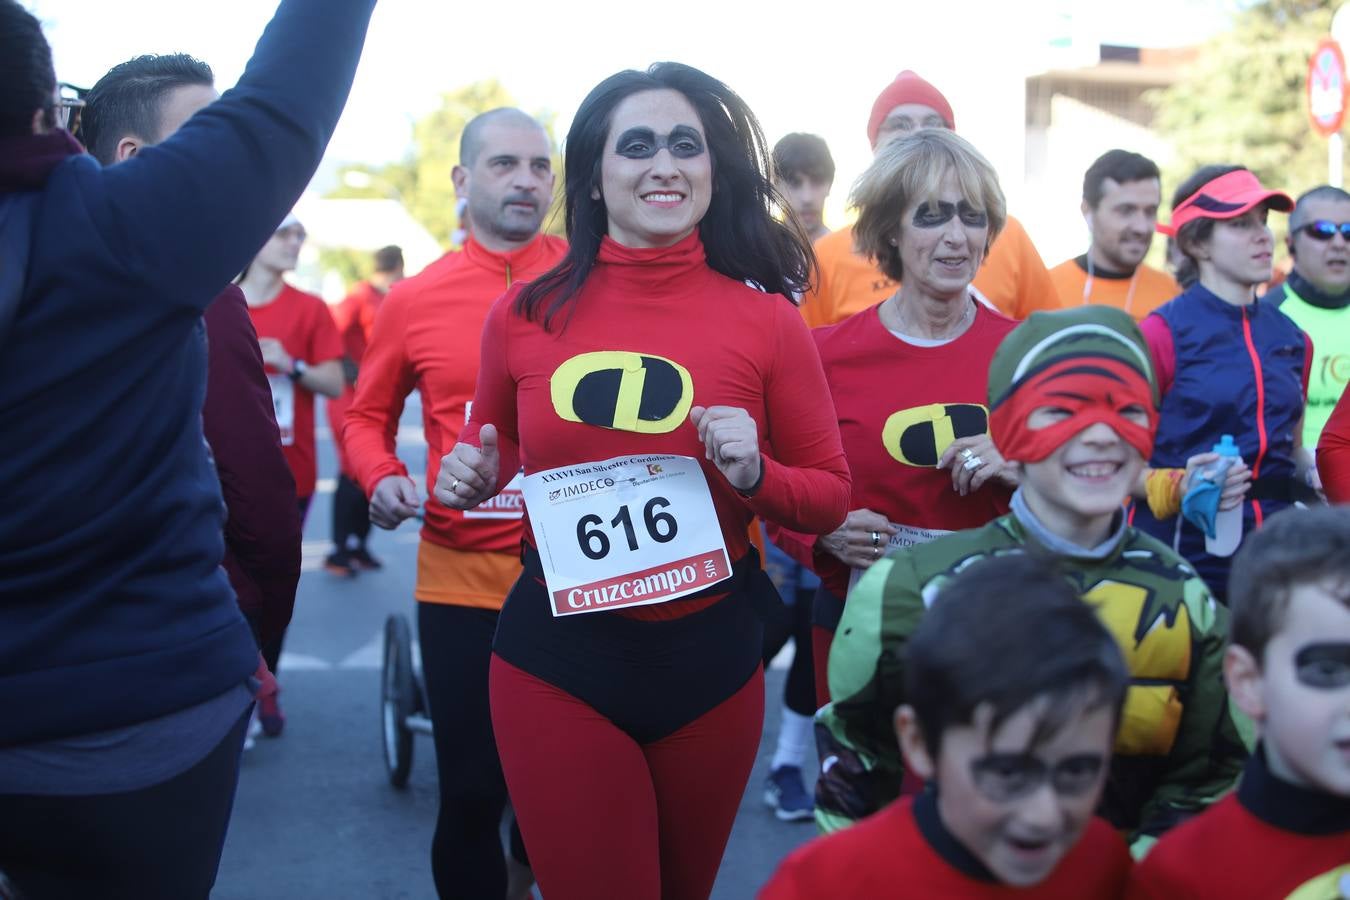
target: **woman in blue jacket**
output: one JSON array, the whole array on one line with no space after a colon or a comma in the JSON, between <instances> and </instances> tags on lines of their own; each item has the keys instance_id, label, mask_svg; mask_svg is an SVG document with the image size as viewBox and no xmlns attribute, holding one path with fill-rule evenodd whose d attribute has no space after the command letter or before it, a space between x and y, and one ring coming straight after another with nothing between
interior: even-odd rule
<instances>
[{"instance_id":1,"label":"woman in blue jacket","mask_svg":"<svg viewBox=\"0 0 1350 900\"><path fill-rule=\"evenodd\" d=\"M1197 172L1176 191L1170 224L1158 228L1173 237L1181 259L1176 276L1186 290L1140 323L1153 355L1161 397L1161 417L1148 479L1172 484L1171 498L1157 503L1158 492L1150 490L1151 503L1137 505L1133 524L1172 546L1194 566L1218 599L1225 600L1230 557L1207 554L1203 531L1175 512L1182 492L1196 481L1181 474L1189 466L1193 473L1218 459L1208 453L1227 433L1235 439L1243 459L1229 470L1219 508L1242 504L1244 534L1260 527L1266 516L1311 494L1312 455L1300 445L1311 345L1306 335L1274 305L1257 300L1257 288L1271 279L1274 241L1266 220L1270 209L1286 213L1294 207L1289 195L1264 188L1253 173L1240 166L1206 166Z\"/></svg>"}]
</instances>

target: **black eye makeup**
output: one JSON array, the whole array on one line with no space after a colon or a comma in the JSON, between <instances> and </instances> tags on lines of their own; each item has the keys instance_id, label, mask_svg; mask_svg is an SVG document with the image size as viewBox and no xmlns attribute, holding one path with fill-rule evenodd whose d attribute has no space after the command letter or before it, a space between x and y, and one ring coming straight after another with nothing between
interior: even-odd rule
<instances>
[{"instance_id":1,"label":"black eye makeup","mask_svg":"<svg viewBox=\"0 0 1350 900\"><path fill-rule=\"evenodd\" d=\"M989 799L996 802L1010 802L1031 794L1049 780L1055 792L1063 796L1081 795L1095 787L1100 773L1106 766L1106 759L1098 754L1082 754L1069 757L1052 766L1030 754L992 753L971 762L972 776L977 789Z\"/></svg>"},{"instance_id":2,"label":"black eye makeup","mask_svg":"<svg viewBox=\"0 0 1350 900\"><path fill-rule=\"evenodd\" d=\"M984 227L988 225L988 217L986 213L974 207L963 199L958 205L945 202L924 203L915 210L912 225L921 228L933 228L940 227L958 215L963 224L973 227Z\"/></svg>"},{"instance_id":3,"label":"black eye makeup","mask_svg":"<svg viewBox=\"0 0 1350 900\"><path fill-rule=\"evenodd\" d=\"M1306 686L1317 689L1336 690L1350 685L1350 643L1317 643L1303 647L1295 654L1294 663L1297 680Z\"/></svg>"},{"instance_id":4,"label":"black eye makeup","mask_svg":"<svg viewBox=\"0 0 1350 900\"><path fill-rule=\"evenodd\" d=\"M672 129L668 135L658 136L650 128L640 127L627 129L618 137L615 147L615 153L628 159L651 159L662 149L667 149L674 158L684 159L696 157L705 152L705 145L701 134L691 126L679 125Z\"/></svg>"}]
</instances>

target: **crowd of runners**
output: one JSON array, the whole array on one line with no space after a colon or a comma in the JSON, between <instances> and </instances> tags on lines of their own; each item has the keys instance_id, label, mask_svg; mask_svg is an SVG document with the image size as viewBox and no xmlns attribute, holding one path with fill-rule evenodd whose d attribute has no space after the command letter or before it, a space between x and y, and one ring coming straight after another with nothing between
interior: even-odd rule
<instances>
[{"instance_id":1,"label":"crowd of runners","mask_svg":"<svg viewBox=\"0 0 1350 900\"><path fill-rule=\"evenodd\" d=\"M1127 149L1108 150L1082 176L1087 252L1048 269L940 89L907 69L881 89L859 129L875 156L848 194L855 224L830 232L821 215L836 172L824 140L795 132L770 145L746 102L712 75L672 61L607 77L582 100L563 144L562 174L544 125L516 108L486 111L464 127L453 172L463 244L407 279L397 246L376 252L372 275L335 308L287 283L307 233L292 209L319 163L352 83L374 0L282 0L238 86L219 96L209 66L186 55L133 56L78 96L59 86L40 24L14 0L0 0L0 409L0 492L0 898L206 898L215 880L244 748L285 728L277 675L300 570L300 533L317 485L315 399L322 394L339 457L327 572L342 578L382 566L366 546L370 529L421 520L414 599L440 791L430 867L441 898L689 900L709 897L761 741L767 662L794 643L764 799L780 820L814 820L822 834L783 860L761 897L1350 898L1350 511L1350 295L1350 193L1325 184L1291 196L1234 161L1201 167L1164 199L1158 165ZM398 454L399 418L417 390L428 450L425 472L410 473ZM540 233L561 173L566 239ZM1157 231L1167 236L1166 270L1145 263ZM1274 241L1269 214L1288 215L1286 254Z\"/></svg>"}]
</instances>

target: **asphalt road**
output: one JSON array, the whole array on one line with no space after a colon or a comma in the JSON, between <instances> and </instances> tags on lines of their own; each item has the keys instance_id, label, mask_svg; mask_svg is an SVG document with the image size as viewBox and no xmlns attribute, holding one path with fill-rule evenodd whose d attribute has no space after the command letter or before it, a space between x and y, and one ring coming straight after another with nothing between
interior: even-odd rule
<instances>
[{"instance_id":1,"label":"asphalt road","mask_svg":"<svg viewBox=\"0 0 1350 900\"><path fill-rule=\"evenodd\" d=\"M383 624L389 614L404 614L415 624L413 590L417 523L372 535L371 551L385 563L385 569L346 581L323 572L320 563L329 549L331 482L322 480L305 531L305 563L294 618L280 668L287 728L278 740L262 738L244 757L233 817L213 897L225 900L336 900L350 899L413 900L435 897L428 859L436 812L436 773L430 737L417 737L409 783L403 791L390 787L383 764L379 706ZM751 899L785 854L815 834L811 823L780 823L762 803L762 790L774 741L784 675L781 657L766 675L766 723L760 751L712 896L717 900ZM425 449L414 395L400 431L400 452L413 472L422 472ZM335 473L331 442L320 427L320 479Z\"/></svg>"}]
</instances>

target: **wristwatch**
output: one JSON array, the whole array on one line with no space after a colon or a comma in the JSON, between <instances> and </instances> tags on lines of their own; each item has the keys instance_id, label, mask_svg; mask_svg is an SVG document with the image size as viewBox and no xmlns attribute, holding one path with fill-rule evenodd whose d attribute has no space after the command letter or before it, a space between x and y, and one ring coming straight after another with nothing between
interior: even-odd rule
<instances>
[{"instance_id":1,"label":"wristwatch","mask_svg":"<svg viewBox=\"0 0 1350 900\"><path fill-rule=\"evenodd\" d=\"M294 359L291 371L287 374L292 381L299 381L308 369L307 363L300 359Z\"/></svg>"}]
</instances>

